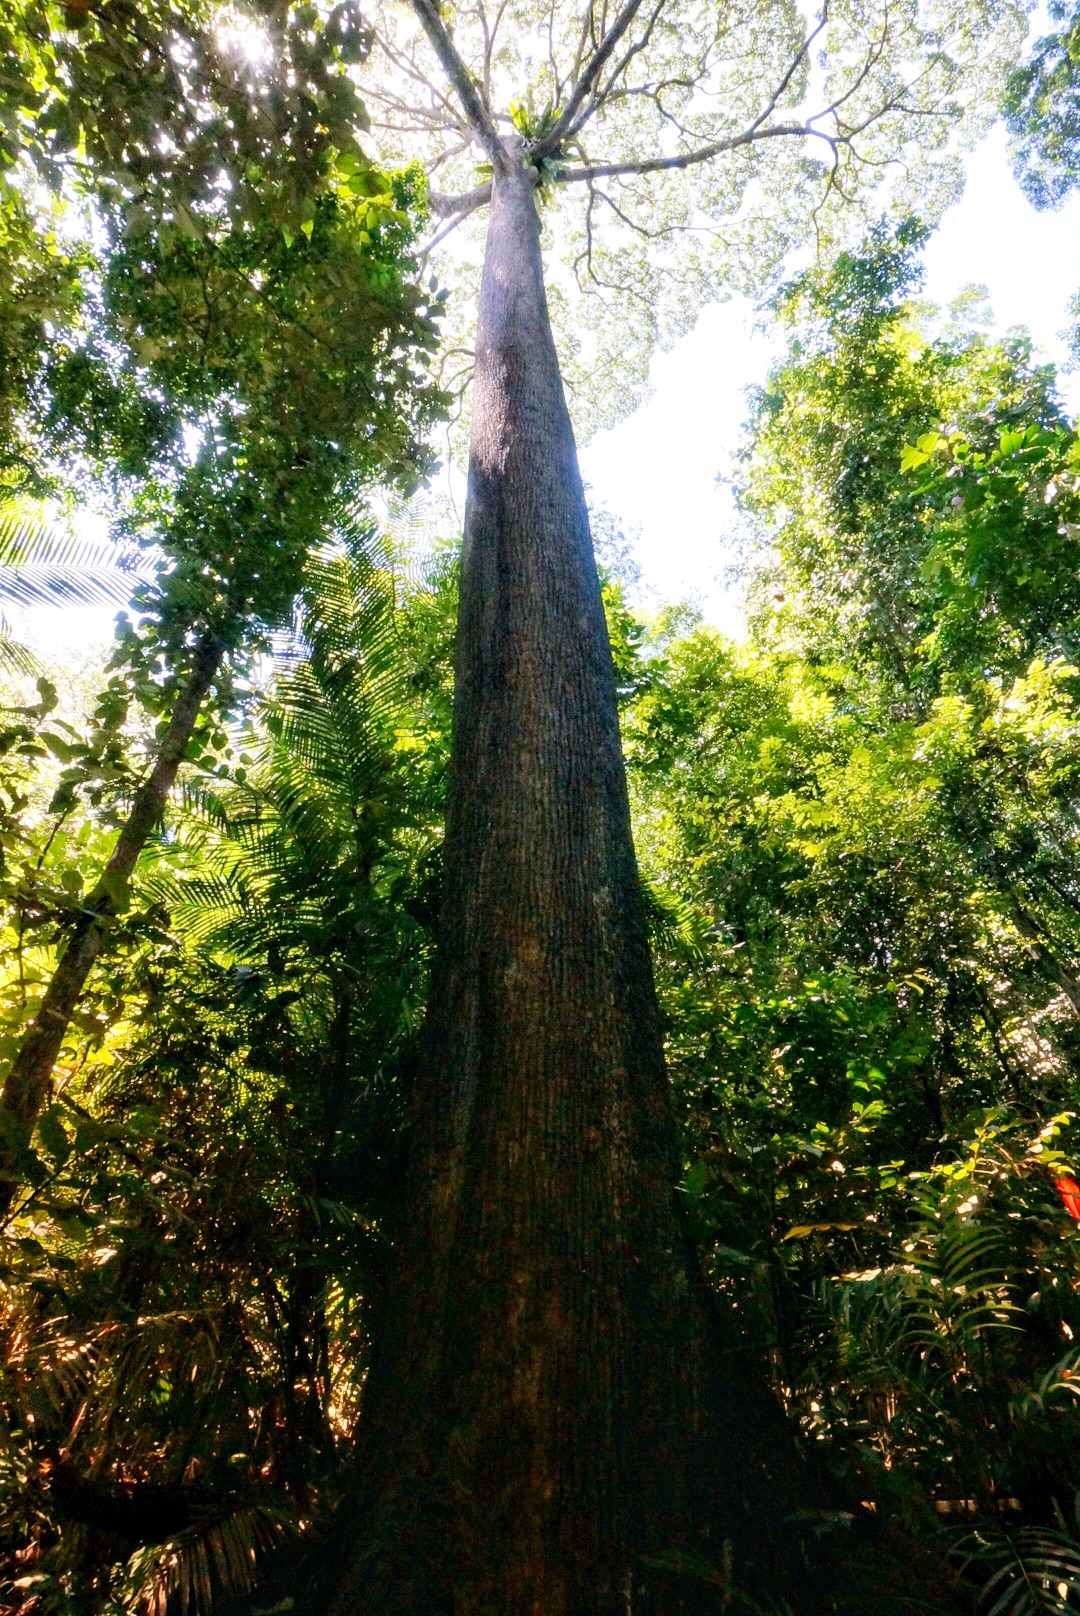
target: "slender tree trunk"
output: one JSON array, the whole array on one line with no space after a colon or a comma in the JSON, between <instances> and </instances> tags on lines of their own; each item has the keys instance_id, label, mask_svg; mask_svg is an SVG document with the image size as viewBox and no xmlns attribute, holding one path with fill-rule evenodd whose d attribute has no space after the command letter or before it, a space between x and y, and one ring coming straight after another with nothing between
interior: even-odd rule
<instances>
[{"instance_id":1,"label":"slender tree trunk","mask_svg":"<svg viewBox=\"0 0 1080 1616\"><path fill-rule=\"evenodd\" d=\"M1074 1013L1080 1017L1080 984L1070 972L1065 969L1048 944L1046 932L1013 896L1011 902L1011 915L1017 931L1026 944L1032 956L1067 999Z\"/></svg>"},{"instance_id":2,"label":"slender tree trunk","mask_svg":"<svg viewBox=\"0 0 1080 1616\"><path fill-rule=\"evenodd\" d=\"M98 885L88 897L57 964L38 1013L27 1030L0 1093L0 1218L8 1214L19 1180L19 1165L36 1121L51 1094L53 1070L68 1027L90 971L103 946L108 915L114 910L116 893L126 887L139 856L162 813L206 695L220 664L223 646L217 638L207 634L199 644L191 674L179 694L151 772L135 796L133 806Z\"/></svg>"},{"instance_id":3,"label":"slender tree trunk","mask_svg":"<svg viewBox=\"0 0 1080 1616\"><path fill-rule=\"evenodd\" d=\"M409 1224L367 1397L362 1469L365 1485L350 1570L330 1607L335 1616L626 1616L636 1557L680 1548L699 1502L697 1460L706 1421L706 1323L676 1214L673 1125L630 826L611 660L577 457L547 313L531 173L496 174L480 300L470 469L462 567L454 732L439 948L429 1009L428 1056L415 1116Z\"/></svg>"}]
</instances>

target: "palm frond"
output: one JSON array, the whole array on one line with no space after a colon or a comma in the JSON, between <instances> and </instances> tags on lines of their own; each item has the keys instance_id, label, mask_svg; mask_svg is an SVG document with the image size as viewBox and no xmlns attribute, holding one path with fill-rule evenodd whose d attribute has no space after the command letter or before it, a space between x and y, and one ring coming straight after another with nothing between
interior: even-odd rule
<instances>
[{"instance_id":1,"label":"palm frond","mask_svg":"<svg viewBox=\"0 0 1080 1616\"><path fill-rule=\"evenodd\" d=\"M1080 1593L1080 1542L1066 1530L1053 1531L1042 1528L1024 1528L989 1540L980 1533L970 1551L968 1562L978 1559L997 1565L983 1587L979 1607L980 1616L1048 1616L1077 1609L1073 1596Z\"/></svg>"},{"instance_id":2,"label":"palm frond","mask_svg":"<svg viewBox=\"0 0 1080 1616\"><path fill-rule=\"evenodd\" d=\"M118 1595L121 1608L135 1616L162 1616L178 1610L182 1616L210 1616L216 1605L249 1596L257 1585L259 1559L278 1546L289 1524L281 1512L265 1506L246 1506L198 1521L163 1544L141 1549L130 1559Z\"/></svg>"},{"instance_id":3,"label":"palm frond","mask_svg":"<svg viewBox=\"0 0 1080 1616\"><path fill-rule=\"evenodd\" d=\"M662 946L679 947L697 959L704 959L709 939L708 923L693 904L670 889L641 878L640 883L646 924L653 942Z\"/></svg>"},{"instance_id":4,"label":"palm frond","mask_svg":"<svg viewBox=\"0 0 1080 1616\"><path fill-rule=\"evenodd\" d=\"M20 501L0 506L0 596L22 606L124 604L130 600L134 586L143 576L118 567L116 547L109 541L82 536L45 519L40 509Z\"/></svg>"},{"instance_id":5,"label":"palm frond","mask_svg":"<svg viewBox=\"0 0 1080 1616\"><path fill-rule=\"evenodd\" d=\"M35 675L39 670L39 663L31 651L16 639L6 618L0 612L0 666L17 675Z\"/></svg>"},{"instance_id":6,"label":"palm frond","mask_svg":"<svg viewBox=\"0 0 1080 1616\"><path fill-rule=\"evenodd\" d=\"M1042 1414L1050 1407L1060 1407L1062 1401L1072 1397L1080 1397L1080 1349L1071 1349L1046 1370L1037 1383L1019 1396L1009 1401L1009 1412L1012 1419L1018 1422L1035 1414ZM1060 1394L1055 1403L1050 1401Z\"/></svg>"}]
</instances>

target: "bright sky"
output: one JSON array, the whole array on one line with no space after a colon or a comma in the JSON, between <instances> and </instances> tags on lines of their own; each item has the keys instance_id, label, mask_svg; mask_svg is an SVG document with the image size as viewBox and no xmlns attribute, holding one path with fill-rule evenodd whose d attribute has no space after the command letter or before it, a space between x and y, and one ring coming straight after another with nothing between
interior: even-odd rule
<instances>
[{"instance_id":1,"label":"bright sky","mask_svg":"<svg viewBox=\"0 0 1080 1616\"><path fill-rule=\"evenodd\" d=\"M622 425L599 435L582 453L583 470L595 502L609 509L631 539L646 591L666 600L693 598L707 617L729 632L739 632L739 597L722 575L734 558L731 537L734 525L730 494L714 482L718 472L728 470L747 413L746 388L762 383L775 350L775 337L753 329L753 310L743 301L707 307L694 332L654 361L652 398ZM1011 174L1004 130L996 127L967 160L967 181L962 200L952 208L927 246L925 296L944 305L971 283L987 286L998 332L1025 324L1044 355L1064 365L1068 354L1060 338L1069 298L1080 290L1080 195L1074 195L1060 212L1039 213L1028 204ZM1062 377L1067 401L1080 414L1080 374Z\"/></svg>"}]
</instances>

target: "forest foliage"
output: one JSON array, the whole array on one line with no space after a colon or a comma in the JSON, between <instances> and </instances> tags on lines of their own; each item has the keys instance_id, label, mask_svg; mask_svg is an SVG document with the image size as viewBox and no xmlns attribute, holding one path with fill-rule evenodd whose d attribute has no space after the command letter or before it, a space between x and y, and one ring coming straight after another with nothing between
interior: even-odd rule
<instances>
[{"instance_id":1,"label":"forest foliage","mask_svg":"<svg viewBox=\"0 0 1080 1616\"><path fill-rule=\"evenodd\" d=\"M0 738L0 1055L13 1062L65 945L90 909L104 939L33 1125L2 1140L12 1162L0 1273L0 1608L27 1616L317 1609L335 1506L345 1496L377 1301L391 1271L438 898L444 781L450 739L456 562L449 534L418 552L374 519L372 489L412 490L431 464L429 431L448 403L427 376L443 300L418 269L423 175L378 171L354 139L366 116L347 71L370 46L354 9L279 8L281 79L264 105L198 4L182 11L190 52L178 63L160 45L176 11L70 2L64 19L28 4L0 32L10 103L0 142L0 586L22 600L126 600L107 667L45 668L5 630ZM735 644L682 608L639 613L616 567L604 589L682 1152L681 1200L730 1360L765 1375L821 1485L814 1529L836 1541L847 1611L1062 1612L1080 1603L1080 1106L1080 746L1080 444L1023 332L991 340L973 298L940 312L918 298L922 227L908 220L800 277L775 300L786 349L758 399L734 476L745 520L750 632ZM1041 203L1072 185L1076 21L1066 18L1014 78L1007 108L1025 181ZM106 880L110 851L207 634L221 650L166 812L147 837L130 884ZM112 539L73 538L81 512L106 505ZM677 1566L731 1607L723 1566Z\"/></svg>"}]
</instances>

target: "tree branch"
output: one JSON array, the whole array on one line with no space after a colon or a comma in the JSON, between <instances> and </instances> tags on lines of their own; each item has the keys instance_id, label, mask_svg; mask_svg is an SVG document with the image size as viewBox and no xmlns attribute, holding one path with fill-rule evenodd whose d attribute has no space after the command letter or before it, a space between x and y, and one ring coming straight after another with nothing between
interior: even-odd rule
<instances>
[{"instance_id":1,"label":"tree branch","mask_svg":"<svg viewBox=\"0 0 1080 1616\"><path fill-rule=\"evenodd\" d=\"M643 0L626 0L625 4L597 47L577 83L566 106L547 135L534 149L540 155L547 155L557 151L560 143L587 100L605 65L629 27L641 6Z\"/></svg>"},{"instance_id":2,"label":"tree branch","mask_svg":"<svg viewBox=\"0 0 1080 1616\"><path fill-rule=\"evenodd\" d=\"M642 35L632 43L610 73L606 87L595 86L589 103L576 118L566 137L571 139L578 134L599 106L604 106L613 96L615 87L623 77L632 60L648 47L657 23L663 13L667 0L657 0Z\"/></svg>"},{"instance_id":3,"label":"tree branch","mask_svg":"<svg viewBox=\"0 0 1080 1616\"><path fill-rule=\"evenodd\" d=\"M766 122L775 110L781 98L787 91L801 63L808 57L812 44L828 24L828 0L824 0L819 21L816 26L806 37L772 95L766 107L755 123L755 128Z\"/></svg>"},{"instance_id":4,"label":"tree branch","mask_svg":"<svg viewBox=\"0 0 1080 1616\"><path fill-rule=\"evenodd\" d=\"M489 201L491 193L490 181L468 192L453 196L437 192L428 192L428 203L432 212L442 218L449 218L455 215L463 217Z\"/></svg>"},{"instance_id":5,"label":"tree branch","mask_svg":"<svg viewBox=\"0 0 1080 1616\"><path fill-rule=\"evenodd\" d=\"M762 128L755 126L738 135L711 143L692 152L665 157L618 163L588 164L580 168L565 170L560 177L561 184L622 176L635 176L655 172L684 169L729 151L769 138L799 136L813 136L826 142L834 151L838 145L847 143L845 137L828 134L807 124L788 124Z\"/></svg>"},{"instance_id":6,"label":"tree branch","mask_svg":"<svg viewBox=\"0 0 1080 1616\"><path fill-rule=\"evenodd\" d=\"M385 34L376 32L375 44L393 68L431 97L432 106L427 108L406 99L376 81L366 86L369 101L380 104L397 119L406 121L387 125L398 131L412 132L424 129L443 132L449 129L464 135L471 140L472 132L467 120L449 96L433 83L429 74L419 67L411 50L399 47Z\"/></svg>"},{"instance_id":7,"label":"tree branch","mask_svg":"<svg viewBox=\"0 0 1080 1616\"><path fill-rule=\"evenodd\" d=\"M508 159L488 111L473 79L456 48L434 0L412 0L412 7L457 95L474 134L497 172L505 171Z\"/></svg>"},{"instance_id":8,"label":"tree branch","mask_svg":"<svg viewBox=\"0 0 1080 1616\"><path fill-rule=\"evenodd\" d=\"M508 0L502 0L489 30L485 11L481 7L481 18L485 41L484 50L483 91L486 100L490 106L491 82L491 64L495 40Z\"/></svg>"},{"instance_id":9,"label":"tree branch","mask_svg":"<svg viewBox=\"0 0 1080 1616\"><path fill-rule=\"evenodd\" d=\"M1072 973L1065 969L1049 946L1045 928L1020 903L1014 895L1010 894L1011 917L1017 931L1036 961L1067 999L1075 1015L1080 1016L1080 984Z\"/></svg>"},{"instance_id":10,"label":"tree branch","mask_svg":"<svg viewBox=\"0 0 1080 1616\"><path fill-rule=\"evenodd\" d=\"M418 251L418 256L421 261L426 260L433 250L439 245L474 211L487 203L490 199L490 185L479 188L478 192L472 193L472 198L467 205L452 213L435 233Z\"/></svg>"}]
</instances>

